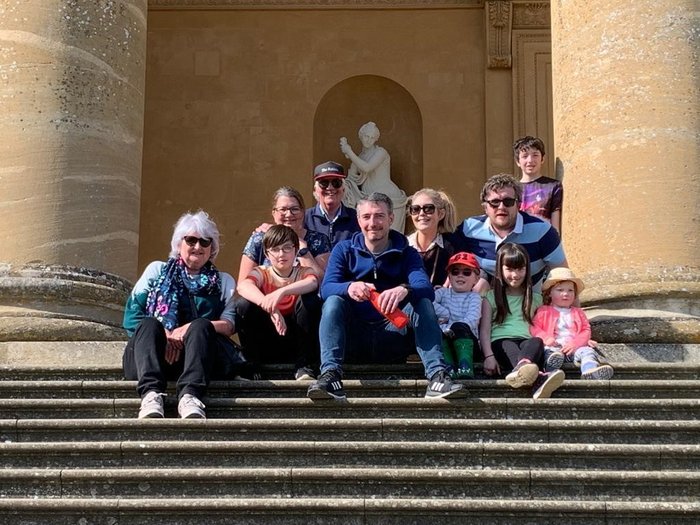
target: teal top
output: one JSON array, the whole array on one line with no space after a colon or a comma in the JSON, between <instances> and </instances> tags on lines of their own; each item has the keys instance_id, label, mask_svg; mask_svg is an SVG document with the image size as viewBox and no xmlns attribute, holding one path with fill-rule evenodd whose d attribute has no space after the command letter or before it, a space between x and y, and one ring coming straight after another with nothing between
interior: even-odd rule
<instances>
[{"instance_id":1,"label":"teal top","mask_svg":"<svg viewBox=\"0 0 700 525\"><path fill-rule=\"evenodd\" d=\"M494 320L496 316L496 305L493 291L492 290L487 293L486 298L492 309L491 341L502 339L528 339L531 337L529 329L529 325L522 315L522 307L523 295L507 295L507 299L510 313L506 315L503 323L496 324ZM542 303L542 296L538 293L533 293L533 299L531 307L531 316L534 316L536 310Z\"/></svg>"}]
</instances>

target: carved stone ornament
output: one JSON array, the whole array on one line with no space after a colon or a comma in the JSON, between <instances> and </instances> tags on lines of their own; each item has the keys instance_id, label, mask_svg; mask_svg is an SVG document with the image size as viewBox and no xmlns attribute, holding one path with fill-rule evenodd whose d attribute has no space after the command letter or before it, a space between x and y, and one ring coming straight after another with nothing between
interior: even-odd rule
<instances>
[{"instance_id":1,"label":"carved stone ornament","mask_svg":"<svg viewBox=\"0 0 700 525\"><path fill-rule=\"evenodd\" d=\"M512 13L510 1L498 0L488 0L486 9L487 22L486 26L487 30L488 68L493 69L508 69L512 66L511 45Z\"/></svg>"},{"instance_id":2,"label":"carved stone ornament","mask_svg":"<svg viewBox=\"0 0 700 525\"><path fill-rule=\"evenodd\" d=\"M513 4L513 29L550 29L551 24L550 7L550 2L543 2L515 1Z\"/></svg>"},{"instance_id":3,"label":"carved stone ornament","mask_svg":"<svg viewBox=\"0 0 700 525\"><path fill-rule=\"evenodd\" d=\"M368 9L441 9L470 8L483 8L485 0L307 0L303 1L285 0L148 0L149 10L214 9L232 10L237 9L255 10L278 9L351 9L355 8Z\"/></svg>"}]
</instances>

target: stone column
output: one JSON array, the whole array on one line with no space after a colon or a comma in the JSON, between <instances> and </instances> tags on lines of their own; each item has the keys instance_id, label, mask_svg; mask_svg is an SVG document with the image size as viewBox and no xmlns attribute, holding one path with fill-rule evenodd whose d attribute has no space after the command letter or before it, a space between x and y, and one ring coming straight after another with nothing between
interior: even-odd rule
<instances>
[{"instance_id":1,"label":"stone column","mask_svg":"<svg viewBox=\"0 0 700 525\"><path fill-rule=\"evenodd\" d=\"M0 340L102 339L120 337L121 311L129 279L136 278L139 222L144 102L147 0L25 0L0 2L0 218Z\"/></svg>"},{"instance_id":2,"label":"stone column","mask_svg":"<svg viewBox=\"0 0 700 525\"><path fill-rule=\"evenodd\" d=\"M594 335L603 340L626 342L696 342L700 341L699 273L700 247L700 73L698 63L699 14L697 0L619 0L595 3L585 0L552 0L552 33L555 153L563 165L565 194L563 234L570 266L582 276L588 287L583 296L584 304L598 306L589 312L594 319Z\"/></svg>"}]
</instances>

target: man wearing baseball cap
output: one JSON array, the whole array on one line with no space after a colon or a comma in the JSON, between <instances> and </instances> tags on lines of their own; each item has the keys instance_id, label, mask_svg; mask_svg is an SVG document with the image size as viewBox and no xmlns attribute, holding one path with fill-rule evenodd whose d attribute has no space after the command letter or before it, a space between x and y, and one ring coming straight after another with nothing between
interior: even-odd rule
<instances>
[{"instance_id":1,"label":"man wearing baseball cap","mask_svg":"<svg viewBox=\"0 0 700 525\"><path fill-rule=\"evenodd\" d=\"M327 235L332 246L343 240L348 239L356 232L360 232L355 209L345 206L342 202L345 191L344 182L346 175L343 166L335 162L329 161L316 166L314 170L314 185L313 194L317 202L316 206L306 209L304 223L305 228Z\"/></svg>"}]
</instances>

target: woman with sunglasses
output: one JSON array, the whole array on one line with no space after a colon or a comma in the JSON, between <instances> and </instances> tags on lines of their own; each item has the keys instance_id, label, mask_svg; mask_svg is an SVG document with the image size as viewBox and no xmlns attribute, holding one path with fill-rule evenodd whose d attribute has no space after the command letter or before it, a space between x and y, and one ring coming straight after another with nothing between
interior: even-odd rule
<instances>
[{"instance_id":1,"label":"woman with sunglasses","mask_svg":"<svg viewBox=\"0 0 700 525\"><path fill-rule=\"evenodd\" d=\"M417 250L423 259L423 264L433 286L441 286L445 284L447 277L447 267L449 259L456 251L453 243L452 232L455 228L457 216L455 207L451 199L445 192L423 187L408 199L407 213L411 218L415 231L408 236L409 244Z\"/></svg>"},{"instance_id":2,"label":"woman with sunglasses","mask_svg":"<svg viewBox=\"0 0 700 525\"><path fill-rule=\"evenodd\" d=\"M138 418L164 418L164 399L167 380L177 380L178 414L183 418L205 418L205 407L201 400L205 394L219 346L234 333L234 306L232 298L236 284L232 276L217 269L213 263L219 251L219 230L205 211L183 214L176 223L171 241L171 251L167 262L157 261L150 263L134 287L126 303L123 325L130 337L122 357L125 379L138 381L137 390L142 399Z\"/></svg>"},{"instance_id":3,"label":"woman with sunglasses","mask_svg":"<svg viewBox=\"0 0 700 525\"><path fill-rule=\"evenodd\" d=\"M300 246L296 255L295 264L313 269L320 281L324 273L330 250L330 242L327 236L321 233L307 229L304 225L304 217L305 207L302 195L296 189L284 186L275 191L272 201L272 216L275 224L285 225L293 229L299 238ZM266 228L261 227L252 234L244 248L240 263L238 278L240 283L246 278L252 269L257 266L264 265L271 266L263 248L263 239Z\"/></svg>"}]
</instances>

